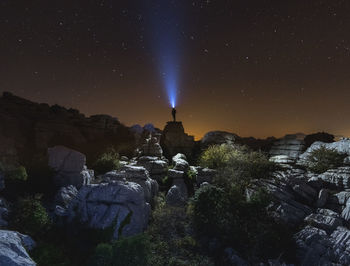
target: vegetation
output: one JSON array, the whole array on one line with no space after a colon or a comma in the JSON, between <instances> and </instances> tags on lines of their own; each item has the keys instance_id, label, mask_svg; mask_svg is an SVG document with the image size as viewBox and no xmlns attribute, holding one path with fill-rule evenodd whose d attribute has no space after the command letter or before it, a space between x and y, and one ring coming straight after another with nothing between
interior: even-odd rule
<instances>
[{"instance_id":1,"label":"vegetation","mask_svg":"<svg viewBox=\"0 0 350 266\"><path fill-rule=\"evenodd\" d=\"M38 197L33 197L19 198L14 207L14 211L10 220L11 226L22 233L28 234L32 236L36 236L44 233L49 228L50 224L50 220L45 208L41 205L40 197L36 196Z\"/></svg>"},{"instance_id":2,"label":"vegetation","mask_svg":"<svg viewBox=\"0 0 350 266\"><path fill-rule=\"evenodd\" d=\"M114 149L115 148L108 148L107 151L102 154L101 155L96 161L93 166L93 168L95 171L97 175L104 174L110 171L119 169L120 168L119 155Z\"/></svg>"},{"instance_id":3,"label":"vegetation","mask_svg":"<svg viewBox=\"0 0 350 266\"><path fill-rule=\"evenodd\" d=\"M309 170L315 173L319 174L325 172L330 169L336 168L342 165L345 157L348 155L340 153L337 150L333 149L328 149L323 146L322 146L318 149L316 149L312 151L311 152L307 158L308 165L307 166Z\"/></svg>"},{"instance_id":4,"label":"vegetation","mask_svg":"<svg viewBox=\"0 0 350 266\"><path fill-rule=\"evenodd\" d=\"M199 236L206 236L210 239L218 239L222 246L229 246L233 248L252 263L256 262L262 259L274 258L278 257L286 250L293 252L292 236L288 229L274 221L267 213L266 208L270 201L269 196L262 190L256 192L254 196L247 200L240 188L232 186L227 190L212 185L208 185L197 190L190 204L191 215L196 231ZM221 254L214 250L213 255L220 261ZM286 255L285 259L290 258Z\"/></svg>"},{"instance_id":5,"label":"vegetation","mask_svg":"<svg viewBox=\"0 0 350 266\"><path fill-rule=\"evenodd\" d=\"M25 167L21 166L16 166L12 165L8 166L7 164L5 167L5 164L0 162L0 171L4 173L4 176L6 180L11 181L26 181L28 177Z\"/></svg>"},{"instance_id":6,"label":"vegetation","mask_svg":"<svg viewBox=\"0 0 350 266\"><path fill-rule=\"evenodd\" d=\"M119 266L148 265L148 262L150 254L149 246L150 246L148 237L144 234L134 236L120 239L111 243L100 243L96 248L90 265L97 266Z\"/></svg>"},{"instance_id":7,"label":"vegetation","mask_svg":"<svg viewBox=\"0 0 350 266\"><path fill-rule=\"evenodd\" d=\"M219 169L220 175L216 177L216 182L222 185L230 185L234 184L236 185L240 184L244 186L248 185L251 179L270 178L272 172L280 169L277 164L269 161L266 155L261 152L251 151L244 147L240 146L234 146L226 144L221 145L210 146L206 151L204 151L200 158L200 166Z\"/></svg>"}]
</instances>

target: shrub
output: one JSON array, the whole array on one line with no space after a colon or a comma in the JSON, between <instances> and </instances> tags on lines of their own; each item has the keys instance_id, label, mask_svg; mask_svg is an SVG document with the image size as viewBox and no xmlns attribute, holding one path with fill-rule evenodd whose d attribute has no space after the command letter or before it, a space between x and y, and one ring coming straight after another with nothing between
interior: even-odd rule
<instances>
[{"instance_id":1,"label":"shrub","mask_svg":"<svg viewBox=\"0 0 350 266\"><path fill-rule=\"evenodd\" d=\"M50 224L50 220L47 213L45 208L42 205L39 199L31 197L27 197L25 198L21 198L16 202L12 216L10 222L13 227L19 231L23 233L30 234L28 235L34 236L45 232L48 228Z\"/></svg>"},{"instance_id":2,"label":"shrub","mask_svg":"<svg viewBox=\"0 0 350 266\"><path fill-rule=\"evenodd\" d=\"M196 231L201 237L206 236L210 239L217 239L226 246L231 246L236 250L244 257L251 260L255 258L260 258L265 259L273 257L277 257L286 250L293 253L291 233L283 226L275 222L268 214L266 210L267 205L270 203L270 199L266 192L262 190L258 191L250 200L246 199L240 187L231 186L229 189L222 189L212 185L208 185L198 189L190 203L189 212L191 215Z\"/></svg>"},{"instance_id":3,"label":"shrub","mask_svg":"<svg viewBox=\"0 0 350 266\"><path fill-rule=\"evenodd\" d=\"M67 254L65 249L63 248L50 243L40 243L30 254L33 259L39 266L43 265L58 266L68 266L73 265L67 257Z\"/></svg>"},{"instance_id":4,"label":"shrub","mask_svg":"<svg viewBox=\"0 0 350 266\"><path fill-rule=\"evenodd\" d=\"M276 163L269 161L266 155L261 152L251 151L244 147L240 146L235 146L224 144L209 147L202 155L200 160L202 168L203 167L219 168L219 173L215 180L218 183L225 186L228 185L235 185L239 184L248 185L251 179L270 178L273 171L280 170Z\"/></svg>"},{"instance_id":5,"label":"shrub","mask_svg":"<svg viewBox=\"0 0 350 266\"><path fill-rule=\"evenodd\" d=\"M98 174L104 174L108 172L113 170L117 170L120 166L119 158L119 154L112 148L110 148L97 159L93 166L93 168L96 172Z\"/></svg>"},{"instance_id":6,"label":"shrub","mask_svg":"<svg viewBox=\"0 0 350 266\"><path fill-rule=\"evenodd\" d=\"M13 166L15 165L8 166L4 166L6 165L0 162L0 171L4 173L4 176L6 180L11 181L26 181L28 177L27 171L26 171L25 167L21 166Z\"/></svg>"},{"instance_id":7,"label":"shrub","mask_svg":"<svg viewBox=\"0 0 350 266\"><path fill-rule=\"evenodd\" d=\"M340 153L337 150L333 149L328 149L323 146L322 146L318 149L316 149L310 152L309 156L307 158L307 166L309 170L315 173L319 174L324 172L330 169L336 168L342 165L345 157L348 155Z\"/></svg>"},{"instance_id":8,"label":"shrub","mask_svg":"<svg viewBox=\"0 0 350 266\"><path fill-rule=\"evenodd\" d=\"M148 261L149 251L149 240L146 234L141 234L134 236L130 237L121 239L116 241L111 244L102 243L97 246L95 252L93 256L91 265L102 266L102 265L115 266L126 266L141 265L139 266L147 265Z\"/></svg>"}]
</instances>

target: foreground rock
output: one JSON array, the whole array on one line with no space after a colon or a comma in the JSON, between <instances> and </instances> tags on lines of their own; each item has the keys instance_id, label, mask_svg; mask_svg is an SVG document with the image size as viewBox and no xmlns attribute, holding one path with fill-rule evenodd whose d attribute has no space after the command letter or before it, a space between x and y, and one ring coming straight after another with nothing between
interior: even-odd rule
<instances>
[{"instance_id":1,"label":"foreground rock","mask_svg":"<svg viewBox=\"0 0 350 266\"><path fill-rule=\"evenodd\" d=\"M117 239L121 236L129 236L141 233L147 226L151 209L149 204L146 202L143 188L138 184L133 182L114 181L102 184L82 186L75 200L70 204L69 213L69 221L77 220L91 228L100 229L112 228L113 234L112 238Z\"/></svg>"},{"instance_id":2,"label":"foreground rock","mask_svg":"<svg viewBox=\"0 0 350 266\"><path fill-rule=\"evenodd\" d=\"M324 230L311 226L307 226L295 235L297 247L297 258L300 265L311 265L309 266L318 265L350 265L350 232L347 228L339 226L330 235Z\"/></svg>"},{"instance_id":3,"label":"foreground rock","mask_svg":"<svg viewBox=\"0 0 350 266\"><path fill-rule=\"evenodd\" d=\"M35 243L29 236L25 235L19 233L14 231L0 230L0 265L9 266L31 266L36 264L30 257L27 252L27 250L31 250L35 247Z\"/></svg>"},{"instance_id":4,"label":"foreground rock","mask_svg":"<svg viewBox=\"0 0 350 266\"><path fill-rule=\"evenodd\" d=\"M141 156L137 161L137 165L143 166L149 173L150 177L155 180L160 181L167 175L168 165L167 161L160 159L157 157L145 156Z\"/></svg>"},{"instance_id":5,"label":"foreground rock","mask_svg":"<svg viewBox=\"0 0 350 266\"><path fill-rule=\"evenodd\" d=\"M71 185L75 186L79 188L83 185L91 184L90 183L93 177L93 171L86 168L86 159L85 155L77 151L61 146L57 146L48 149L49 162L49 166L54 169L56 173L54 179L56 186L62 187Z\"/></svg>"},{"instance_id":6,"label":"foreground rock","mask_svg":"<svg viewBox=\"0 0 350 266\"><path fill-rule=\"evenodd\" d=\"M316 187L323 188L328 188L338 190L340 191L345 189L349 189L350 187L350 167L346 166L347 167L340 167L335 169L331 169L327 171L324 173L318 175L316 174L310 174L308 182L314 186Z\"/></svg>"},{"instance_id":7,"label":"foreground rock","mask_svg":"<svg viewBox=\"0 0 350 266\"><path fill-rule=\"evenodd\" d=\"M140 185L143 189L146 203L152 203L153 198L157 195L158 191L158 184L156 180L151 179L148 172L145 168L140 166L136 166L126 165L119 170L106 173L102 178L105 182L118 181L127 181L134 182Z\"/></svg>"}]
</instances>

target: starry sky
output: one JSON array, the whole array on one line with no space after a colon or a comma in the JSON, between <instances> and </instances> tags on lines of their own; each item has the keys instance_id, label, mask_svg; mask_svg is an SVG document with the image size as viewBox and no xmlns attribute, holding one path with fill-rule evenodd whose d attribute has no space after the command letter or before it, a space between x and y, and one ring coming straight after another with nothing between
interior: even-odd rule
<instances>
[{"instance_id":1,"label":"starry sky","mask_svg":"<svg viewBox=\"0 0 350 266\"><path fill-rule=\"evenodd\" d=\"M108 113L127 125L152 123L161 129L171 118L171 112L159 61L160 54L168 52L164 47L170 41L176 48L177 88L177 102L178 118L183 121L186 131L198 139L210 130L225 130L244 136L263 137L272 136L280 137L287 133L327 131L336 135L350 136L350 1L346 0L193 0L95 0L20 0L0 0L0 92L8 91L31 100L76 108L86 115Z\"/></svg>"}]
</instances>

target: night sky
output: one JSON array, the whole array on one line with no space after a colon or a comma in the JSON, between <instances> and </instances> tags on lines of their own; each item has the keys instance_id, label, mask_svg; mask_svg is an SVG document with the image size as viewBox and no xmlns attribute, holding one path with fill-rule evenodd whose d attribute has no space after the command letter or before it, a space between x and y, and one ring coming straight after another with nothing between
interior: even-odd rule
<instances>
[{"instance_id":1,"label":"night sky","mask_svg":"<svg viewBox=\"0 0 350 266\"><path fill-rule=\"evenodd\" d=\"M327 131L336 135L350 135L350 0L315 1L311 0L220 0L177 0L101 1L83 0L79 1L65 0L0 0L0 92L5 91L36 101L76 108L86 115L105 113L114 116L127 125L152 123L161 128L171 119L170 107L165 82L169 65L176 73L178 118L183 121L187 132L199 138L209 130L225 130L244 136L264 137L273 135L278 137L287 133Z\"/></svg>"}]
</instances>

